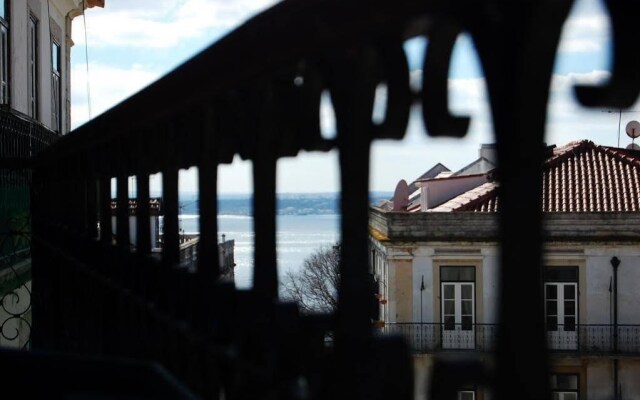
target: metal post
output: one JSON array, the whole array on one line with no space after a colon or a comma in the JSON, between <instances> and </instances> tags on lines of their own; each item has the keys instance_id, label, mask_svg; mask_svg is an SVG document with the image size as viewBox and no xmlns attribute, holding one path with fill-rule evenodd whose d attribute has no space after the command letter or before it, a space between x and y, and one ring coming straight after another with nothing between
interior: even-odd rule
<instances>
[{"instance_id":1,"label":"metal post","mask_svg":"<svg viewBox=\"0 0 640 400\"><path fill-rule=\"evenodd\" d=\"M422 346L422 342L423 318L423 293L425 289L424 280L424 275L421 276L420 297L420 343Z\"/></svg>"},{"instance_id":2,"label":"metal post","mask_svg":"<svg viewBox=\"0 0 640 400\"><path fill-rule=\"evenodd\" d=\"M618 315L617 311L618 295L617 297L618 290L617 283L618 279L617 278L618 268L620 264L620 260L614 256L610 261L613 268L613 345L614 353L617 353L618 349ZM620 399L619 386L619 377L618 372L619 366L619 362L616 357L613 362L614 374L613 380L614 388L614 399Z\"/></svg>"}]
</instances>

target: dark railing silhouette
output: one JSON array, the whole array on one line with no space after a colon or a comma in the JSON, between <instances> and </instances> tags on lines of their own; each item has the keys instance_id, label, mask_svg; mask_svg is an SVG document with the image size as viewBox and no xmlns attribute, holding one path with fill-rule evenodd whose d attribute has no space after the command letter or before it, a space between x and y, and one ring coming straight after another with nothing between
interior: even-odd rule
<instances>
[{"instance_id":1,"label":"dark railing silhouette","mask_svg":"<svg viewBox=\"0 0 640 400\"><path fill-rule=\"evenodd\" d=\"M412 352L422 354L464 350L469 350L483 352L490 352L494 351L497 338L498 324L474 324L468 327L458 323L450 326L440 323L386 323L378 332L384 335L400 335L405 338ZM623 355L640 355L640 325L620 325L616 326L608 324L580 324L565 328L560 324L555 331L547 331L547 348L552 353L583 355L600 355L604 356ZM613 337L617 330L618 340L617 345Z\"/></svg>"},{"instance_id":2,"label":"dark railing silhouette","mask_svg":"<svg viewBox=\"0 0 640 400\"><path fill-rule=\"evenodd\" d=\"M5 105L0 105L0 168L17 170L20 169L28 169L29 163L32 157L36 155L45 148L55 142L60 136L60 134L49 129L37 121ZM0 185L6 182L0 181Z\"/></svg>"},{"instance_id":3,"label":"dark railing silhouette","mask_svg":"<svg viewBox=\"0 0 640 400\"><path fill-rule=\"evenodd\" d=\"M31 163L34 156L58 139L59 135L33 119L16 111L5 105L0 105L0 346L26 349L30 347L31 324L31 224L30 211Z\"/></svg>"},{"instance_id":4,"label":"dark railing silhouette","mask_svg":"<svg viewBox=\"0 0 640 400\"><path fill-rule=\"evenodd\" d=\"M464 385L490 385L495 399L548 399L548 357L541 305L541 192L540 173L550 81L562 28L573 2L569 0L509 1L476 1L372 0L365 3L346 0L284 1L263 12L158 81L66 136L38 156L33 177L33 348L100 357L124 356L161 363L203 398L267 398L406 399L414 397L411 351L402 336L375 336L372 326L371 286L367 284L369 175L371 141L404 137L412 104L419 102L428 135L464 137L470 120L449 113L447 90L448 67L457 36L464 31L471 38L486 80L501 174L501 209L498 234L501 264L518 268L500 268L500 325L495 346L495 369L472 360L439 360L434 364L431 391L433 398L448 398ZM341 281L336 315L301 315L294 304L279 302L276 254L276 166L279 158L294 156L300 151L328 151L334 148L339 154L341 193ZM252 162L254 186L255 269L252 290L240 290L218 280L217 166L231 162L236 155ZM576 86L577 100L589 107L626 108L637 99L640 85L637 32L638 1L607 1L606 5L613 32L612 76L602 87ZM137 251L130 250L127 208L128 177L135 175L139 203L148 203L150 174L162 172L164 219L163 252L159 258L150 253L148 224L139 224ZM200 217L200 248L196 272L179 268L178 171L198 166ZM411 88L403 41L420 35L429 39L419 88ZM337 138L324 140L319 129L320 98L328 90L336 116ZM98 235L96 226L110 227L110 181L117 179L118 225L115 245L109 235ZM387 85L385 120L379 123L371 120L377 85ZM148 210L143 206L136 217L148 222ZM326 332L332 332L334 346L325 347Z\"/></svg>"}]
</instances>

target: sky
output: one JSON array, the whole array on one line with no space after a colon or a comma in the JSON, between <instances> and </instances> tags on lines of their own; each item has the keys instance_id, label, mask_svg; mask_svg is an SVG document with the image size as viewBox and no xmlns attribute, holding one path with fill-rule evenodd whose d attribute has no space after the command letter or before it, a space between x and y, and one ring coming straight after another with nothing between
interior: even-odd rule
<instances>
[{"instance_id":1,"label":"sky","mask_svg":"<svg viewBox=\"0 0 640 400\"><path fill-rule=\"evenodd\" d=\"M85 15L74 18L72 29L74 45L71 52L71 109L72 129L99 115L163 76L256 14L275 4L275 0L106 0L105 8L87 9ZM552 81L545 140L547 144L563 145L573 140L588 139L600 145L625 147L632 142L625 134L625 125L632 120L640 120L640 102L619 114L618 110L582 108L573 97L573 86L577 83L599 83L609 77L610 40L609 25L599 0L577 0L564 27ZM494 142L482 73L469 38L461 35L456 45L449 73L449 106L455 114L469 115L472 119L469 131L463 139L428 137L419 112L412 112L406 135L402 141L375 141L372 147L370 186L371 191L392 192L399 180L412 181L439 161L452 170L460 169L477 158L481 144ZM281 159L278 163L277 192L339 192L339 177L336 150L329 153L301 153L298 157ZM232 164L220 166L218 189L220 193L251 193L250 163L236 158ZM421 39L413 39L404 44L413 78L419 78L422 55L428 43ZM328 97L320 110L323 129L331 133L334 122ZM180 174L180 188L184 191L196 191L196 172L188 171ZM384 90L380 89L378 99L385 99ZM157 185L160 179L152 179L152 185Z\"/></svg>"}]
</instances>

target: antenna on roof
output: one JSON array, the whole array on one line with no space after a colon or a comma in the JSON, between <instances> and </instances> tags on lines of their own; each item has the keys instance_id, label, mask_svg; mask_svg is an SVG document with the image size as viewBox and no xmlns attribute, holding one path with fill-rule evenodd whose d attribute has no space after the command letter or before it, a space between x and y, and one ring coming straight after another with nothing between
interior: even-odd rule
<instances>
[{"instance_id":1,"label":"antenna on roof","mask_svg":"<svg viewBox=\"0 0 640 400\"><path fill-rule=\"evenodd\" d=\"M636 112L640 112L640 110L624 110L621 108L617 109L619 110L610 110L612 109L606 110L601 110L604 112L611 113L615 111L617 111L619 117L618 126L618 141L617 146L619 149L620 145L620 137L621 123L621 119L622 113Z\"/></svg>"},{"instance_id":2,"label":"antenna on roof","mask_svg":"<svg viewBox=\"0 0 640 400\"><path fill-rule=\"evenodd\" d=\"M625 148L635 150L640 150L640 146L636 144L635 143L635 138L636 138L640 137L640 122L633 120L635 121L630 121L626 126L626 133L631 139L632 137L632 143Z\"/></svg>"},{"instance_id":3,"label":"antenna on roof","mask_svg":"<svg viewBox=\"0 0 640 400\"><path fill-rule=\"evenodd\" d=\"M396 187L393 198L393 211L406 211L409 203L409 189L406 181L404 179L399 181Z\"/></svg>"}]
</instances>

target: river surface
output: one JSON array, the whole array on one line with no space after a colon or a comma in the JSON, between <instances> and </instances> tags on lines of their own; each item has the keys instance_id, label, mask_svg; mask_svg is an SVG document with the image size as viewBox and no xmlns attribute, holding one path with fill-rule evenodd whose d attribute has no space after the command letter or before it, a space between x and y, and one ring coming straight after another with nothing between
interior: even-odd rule
<instances>
[{"instance_id":1,"label":"river surface","mask_svg":"<svg viewBox=\"0 0 640 400\"><path fill-rule=\"evenodd\" d=\"M302 266L305 258L324 246L329 246L340 240L340 215L330 214L332 215L278 215L276 220L277 226L277 250L278 270L280 278L288 271L296 271ZM235 240L235 283L237 288L245 289L252 287L254 258L254 241L253 220L252 216L232 215L218 215L218 229L220 235L224 234L226 240ZM197 233L199 229L198 215L180 215L180 228L186 233Z\"/></svg>"}]
</instances>

